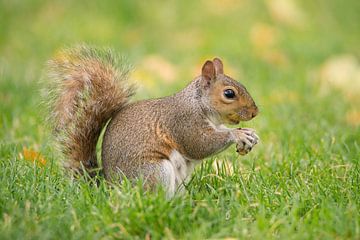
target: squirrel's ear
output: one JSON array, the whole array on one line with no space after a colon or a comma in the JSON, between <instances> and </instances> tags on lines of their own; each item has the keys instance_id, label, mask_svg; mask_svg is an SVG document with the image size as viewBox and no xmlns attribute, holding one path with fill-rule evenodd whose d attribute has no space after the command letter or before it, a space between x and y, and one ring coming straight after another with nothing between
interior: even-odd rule
<instances>
[{"instance_id":1,"label":"squirrel's ear","mask_svg":"<svg viewBox=\"0 0 360 240\"><path fill-rule=\"evenodd\" d=\"M222 61L218 58L214 58L213 61L215 68L216 75L221 74L223 74L224 70L223 72L223 65Z\"/></svg>"},{"instance_id":2,"label":"squirrel's ear","mask_svg":"<svg viewBox=\"0 0 360 240\"><path fill-rule=\"evenodd\" d=\"M207 60L203 66L202 69L202 75L208 82L209 85L211 83L209 82L215 78L215 67L213 62L208 60Z\"/></svg>"}]
</instances>

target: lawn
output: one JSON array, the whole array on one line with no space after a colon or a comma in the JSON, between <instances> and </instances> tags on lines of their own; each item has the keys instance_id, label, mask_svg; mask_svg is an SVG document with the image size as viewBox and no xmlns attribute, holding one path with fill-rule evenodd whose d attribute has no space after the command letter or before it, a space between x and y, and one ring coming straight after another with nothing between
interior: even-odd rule
<instances>
[{"instance_id":1,"label":"lawn","mask_svg":"<svg viewBox=\"0 0 360 240\"><path fill-rule=\"evenodd\" d=\"M344 1L336 0L298 1L294 0L158 1L54 1L34 0L30 1L0 1L0 239L255 239L360 239L360 2L355 0ZM256 129L261 140L251 153L243 157L237 156L234 146L205 161L196 170L186 188L186 194L167 201L162 190L150 193L129 184L109 185L102 178L97 185L85 178L73 179L62 170L59 161L60 157L52 141L51 132L45 120L47 113L41 93L45 86L44 65L62 47L85 42L101 47L106 46L126 56L134 67L129 80L139 85L134 100L165 96L180 90L200 72L201 64L207 59L217 56L223 59L225 71L245 85L259 106L260 114L253 120L239 125Z\"/></svg>"}]
</instances>

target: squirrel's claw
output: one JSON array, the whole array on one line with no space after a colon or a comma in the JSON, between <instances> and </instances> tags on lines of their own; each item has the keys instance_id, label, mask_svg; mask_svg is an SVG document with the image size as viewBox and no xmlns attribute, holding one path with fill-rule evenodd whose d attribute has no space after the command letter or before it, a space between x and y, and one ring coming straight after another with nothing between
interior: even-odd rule
<instances>
[{"instance_id":1,"label":"squirrel's claw","mask_svg":"<svg viewBox=\"0 0 360 240\"><path fill-rule=\"evenodd\" d=\"M259 140L259 138L253 129L247 128L240 128L242 129L238 129L241 133L240 139L239 137L236 147L237 151L240 155L245 155L251 151L253 147L253 146L257 144Z\"/></svg>"}]
</instances>

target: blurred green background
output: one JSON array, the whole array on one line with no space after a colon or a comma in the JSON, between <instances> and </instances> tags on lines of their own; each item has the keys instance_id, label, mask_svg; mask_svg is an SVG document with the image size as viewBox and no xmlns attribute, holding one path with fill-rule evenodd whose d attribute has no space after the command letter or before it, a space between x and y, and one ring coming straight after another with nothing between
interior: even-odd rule
<instances>
[{"instance_id":1,"label":"blurred green background","mask_svg":"<svg viewBox=\"0 0 360 240\"><path fill-rule=\"evenodd\" d=\"M47 145L48 131L43 123L46 113L42 103L41 92L46 62L61 48L83 43L113 48L117 52L128 57L134 68L129 81L137 82L138 88L136 99L164 96L178 91L198 75L204 61L217 56L224 61L225 73L242 82L253 96L260 109L260 115L251 122L242 124L256 129L264 142L258 148L257 162L267 164L272 161L279 161L278 153L285 150L289 152L309 150L313 151L319 141L332 142L341 148L341 144L350 145L349 149L357 149L353 145L360 137L360 65L359 61L360 47L360 1L321 0L315 1L277 0L255 1L250 0L162 1L3 1L0 7L0 105L1 116L0 137L6 142L29 146L38 150ZM252 162L253 158L247 157L245 161Z\"/></svg>"},{"instance_id":2,"label":"blurred green background","mask_svg":"<svg viewBox=\"0 0 360 240\"><path fill-rule=\"evenodd\" d=\"M253 121L266 125L268 121L276 120L289 122L294 115L287 116L273 106L294 104L293 112L306 111L305 104L320 111L313 114L322 115L317 98L322 97L329 93L337 92L336 99L330 106L338 115L330 117L355 127L359 125L359 62L360 2L356 1L320 0L316 1L272 0L265 1L235 0L217 1L213 0L199 1L43 1L39 0L27 1L0 1L0 68L1 88L0 97L2 117L2 135L9 129L16 131L15 122L29 111L40 111L35 107L38 100L38 81L43 75L42 71L47 60L60 48L80 43L89 43L98 46L107 46L128 57L135 68L131 78L139 83L139 93L136 98L157 97L172 93L191 81L200 71L201 64L208 58L217 56L223 59L226 73L241 81L249 89L264 114ZM38 128L38 121L31 122L25 121L19 125L27 125L26 129ZM308 115L301 120L311 124L313 116Z\"/></svg>"},{"instance_id":3,"label":"blurred green background","mask_svg":"<svg viewBox=\"0 0 360 240\"><path fill-rule=\"evenodd\" d=\"M127 229L129 236L167 233L172 231L175 237L205 236L209 237L242 236L261 239L265 236L277 236L283 239L292 234L300 239L304 237L346 238L359 237L359 219L360 98L360 0L276 0L126 1L88 1L0 0L0 167L4 169L0 175L0 218L9 238L27 233L34 237L58 235L72 236L74 228L79 239L100 232L114 222L121 222ZM42 153L51 161L53 149L48 141L50 132L44 123L46 113L40 92L45 64L58 50L79 43L85 43L113 48L117 52L128 57L134 68L129 80L139 85L136 99L164 96L178 91L199 74L203 62L216 56L224 61L225 72L245 85L260 108L260 114L250 122L241 124L256 129L262 141L250 154L240 159L235 155L233 147L204 164L205 171L198 172L190 190L189 201L178 201L173 205L157 200L145 202L138 206L128 207L127 203L138 204L131 190L118 195L125 201L118 203L111 190L99 193L91 187L81 186L85 193L81 195L71 181L63 181L59 171L47 173L43 180L32 179L37 167L25 165L23 147ZM58 187L68 200L69 210L63 210L63 195L58 196ZM225 165L223 174L215 167L218 162ZM226 211L237 217L224 220L223 216ZM158 204L162 205L169 215L156 210ZM86 210L88 201L93 201L92 212ZM193 211L194 204L198 207L205 206L207 210ZM65 221L68 227L58 228L58 221ZM88 226L88 231L78 231L80 224ZM123 213L123 218L113 209L113 204ZM23 220L23 211L30 210L28 217ZM242 171L235 174L232 166ZM146 212L148 206L153 215ZM79 225L76 213L81 217Z\"/></svg>"}]
</instances>

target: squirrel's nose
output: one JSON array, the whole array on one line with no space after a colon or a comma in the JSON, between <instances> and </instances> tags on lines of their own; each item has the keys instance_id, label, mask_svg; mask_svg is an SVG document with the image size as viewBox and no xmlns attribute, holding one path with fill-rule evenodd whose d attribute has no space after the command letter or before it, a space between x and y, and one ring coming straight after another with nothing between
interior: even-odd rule
<instances>
[{"instance_id":1,"label":"squirrel's nose","mask_svg":"<svg viewBox=\"0 0 360 240\"><path fill-rule=\"evenodd\" d=\"M256 115L257 117L258 112L258 108L259 107L255 106L255 109L252 113L252 117L253 119Z\"/></svg>"}]
</instances>

